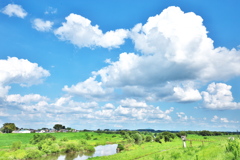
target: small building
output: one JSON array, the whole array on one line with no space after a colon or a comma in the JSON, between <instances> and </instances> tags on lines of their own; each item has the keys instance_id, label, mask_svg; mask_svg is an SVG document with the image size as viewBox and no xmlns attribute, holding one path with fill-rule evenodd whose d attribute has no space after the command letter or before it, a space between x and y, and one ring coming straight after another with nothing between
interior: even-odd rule
<instances>
[{"instance_id":1,"label":"small building","mask_svg":"<svg viewBox=\"0 0 240 160\"><path fill-rule=\"evenodd\" d=\"M41 131L37 131L34 133L45 133L45 130L39 130Z\"/></svg>"},{"instance_id":2,"label":"small building","mask_svg":"<svg viewBox=\"0 0 240 160\"><path fill-rule=\"evenodd\" d=\"M21 130L17 133L31 133L31 131L29 130Z\"/></svg>"}]
</instances>

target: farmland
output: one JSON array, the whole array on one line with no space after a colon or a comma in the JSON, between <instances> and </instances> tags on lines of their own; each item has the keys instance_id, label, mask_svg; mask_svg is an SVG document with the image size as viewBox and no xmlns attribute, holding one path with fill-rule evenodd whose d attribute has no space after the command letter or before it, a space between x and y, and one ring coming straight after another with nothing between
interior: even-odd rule
<instances>
[{"instance_id":1,"label":"farmland","mask_svg":"<svg viewBox=\"0 0 240 160\"><path fill-rule=\"evenodd\" d=\"M27 156L34 151L39 154L34 154L35 158L45 156L55 153L66 152L70 145L81 148L79 149L73 147L70 151L79 152L85 152L88 148L90 152L93 146L108 144L122 144L123 147L119 153L109 156L97 157L89 158L92 160L130 160L134 159L145 160L169 160L173 159L186 160L212 160L239 159L239 154L240 150L238 137L235 135L234 145L228 138L231 135L211 136L202 136L194 134L189 134L187 137L188 140L192 140L192 142L186 140L187 148L183 148L181 139L175 135L169 139L164 138L164 134L160 134L155 137L155 139L148 139L152 133L148 133L142 134L137 132L120 134L112 133L108 134L104 133L88 132L78 132L74 133L70 132L68 133L58 133L44 134L46 133L38 134L34 133L28 134L0 134L0 159L4 160L11 159L19 159L34 158ZM39 137L35 135L41 135L45 136L48 135L48 139L41 142L30 143L34 137ZM15 142L20 142L20 147L14 148ZM47 146L51 146L54 148L43 148L48 144ZM55 137L54 141L50 141L51 137ZM138 137L135 135L142 135ZM156 139L160 136L160 139ZM228 149L226 149L228 145Z\"/></svg>"}]
</instances>

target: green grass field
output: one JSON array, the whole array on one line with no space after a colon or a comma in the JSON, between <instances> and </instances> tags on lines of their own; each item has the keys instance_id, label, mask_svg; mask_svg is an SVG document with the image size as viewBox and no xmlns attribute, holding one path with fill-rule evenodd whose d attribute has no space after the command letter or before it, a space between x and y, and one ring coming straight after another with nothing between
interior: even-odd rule
<instances>
[{"instance_id":1,"label":"green grass field","mask_svg":"<svg viewBox=\"0 0 240 160\"><path fill-rule=\"evenodd\" d=\"M29 145L30 140L33 136L34 134L38 134L42 135L46 134L50 134L54 136L58 139L66 138L69 140L73 140L86 139L86 134L88 134L90 138L92 139L88 140L88 143L95 146L95 145L111 143L117 143L122 141L122 138L118 138L121 136L118 134L114 134L117 137L113 137L113 134L97 133L93 132L75 132L77 133L72 132L69 132L65 133L24 133L6 134L0 134L0 149L9 149L14 141L21 141L23 145Z\"/></svg>"},{"instance_id":2,"label":"green grass field","mask_svg":"<svg viewBox=\"0 0 240 160\"><path fill-rule=\"evenodd\" d=\"M123 138L118 134L110 134L90 132L80 132L74 133L68 132L70 133L49 133L56 137L57 141L66 138L71 142L78 141L82 139L88 139L86 144L93 146L102 145L112 143L120 143L124 144L125 149L119 153L109 156L98 157L90 158L92 160L133 160L137 159L142 160L200 160L235 160L240 159L240 154L237 159L232 152L226 152L226 147L228 143L228 136L209 136L205 137L196 135L188 135L187 139L192 140L196 140L191 143L187 140L187 148L183 148L182 141L181 139L176 137L172 142L165 142L161 143L153 142L145 142L139 145L132 143L128 143L124 142ZM30 134L0 134L0 158L5 160L10 159L17 159L16 155L24 157L24 150L37 147L29 143L35 133ZM21 149L14 151L11 150L12 143L17 141L21 141L22 145ZM236 142L239 143L239 139L236 138ZM240 146L238 149L238 153L240 153ZM39 135L43 135L46 133L42 133Z\"/></svg>"},{"instance_id":3,"label":"green grass field","mask_svg":"<svg viewBox=\"0 0 240 160\"><path fill-rule=\"evenodd\" d=\"M197 140L210 141L212 142L206 142L196 141L192 141L192 147L190 147L190 141L187 141L187 148L183 148L182 141L180 138L175 139L171 142L164 143L160 144L155 142L151 142L145 143L141 145L133 145L128 148L124 151L120 153L114 155L102 157L95 157L90 160L133 160L137 159L142 160L229 160L234 159L232 153L225 153L225 147L228 141L227 140L228 136L210 136L206 137L206 140L203 136L193 135L189 135L187 139Z\"/></svg>"}]
</instances>

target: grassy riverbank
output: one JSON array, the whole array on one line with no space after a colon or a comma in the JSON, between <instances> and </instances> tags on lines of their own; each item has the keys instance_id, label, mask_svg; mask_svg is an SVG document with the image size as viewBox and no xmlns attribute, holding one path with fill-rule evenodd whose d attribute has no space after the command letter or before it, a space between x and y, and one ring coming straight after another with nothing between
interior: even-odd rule
<instances>
[{"instance_id":1,"label":"grassy riverbank","mask_svg":"<svg viewBox=\"0 0 240 160\"><path fill-rule=\"evenodd\" d=\"M66 133L47 133L49 134L42 133L20 134L0 134L0 160L17 159L35 158L48 155L48 154L64 152L74 152L79 151L86 152L94 150L94 146L115 143L121 143L122 141L121 135L117 134L96 133L94 132L77 132L75 133L70 132ZM30 140L35 138L34 142Z\"/></svg>"},{"instance_id":2,"label":"grassy riverbank","mask_svg":"<svg viewBox=\"0 0 240 160\"><path fill-rule=\"evenodd\" d=\"M141 143L136 143L130 138L140 134L136 133L132 134L111 134L91 132L80 132L74 133L68 132L70 133L51 133L47 134L43 133L39 134L35 133L27 134L0 134L0 160L17 159L35 158L48 155L53 153L83 151L81 152L92 151L94 146L115 143L119 144L119 143L123 144L124 149L120 153L108 156L89 158L93 160L131 160L135 159L144 160L170 160L174 159L185 160L218 160L235 159L239 158L240 152L239 139L235 138L236 143L230 143L228 139L229 136L210 136L188 135L187 139L193 142L187 141L187 148L182 148L182 140L176 136L168 142L165 142L162 138L161 143L152 141L146 143L149 134L141 135L142 137ZM39 140L39 135L44 137L48 134L47 138L43 140ZM229 146L230 150L226 150L227 146ZM34 136L35 140L31 140ZM140 137L136 137L135 141Z\"/></svg>"},{"instance_id":3,"label":"grassy riverbank","mask_svg":"<svg viewBox=\"0 0 240 160\"><path fill-rule=\"evenodd\" d=\"M112 143L116 143L121 141L122 139L120 135L118 134L107 134L103 133L87 132L75 132L77 133L72 132L68 132L66 133L47 133L54 136L58 139L61 139L66 138L69 140L71 140L88 139L89 144L94 145ZM29 146L30 139L36 134L45 135L47 134L45 133L20 133L22 134L17 133L15 134L0 134L0 149L10 149L13 142L20 141L21 141L22 145L26 145Z\"/></svg>"},{"instance_id":4,"label":"grassy riverbank","mask_svg":"<svg viewBox=\"0 0 240 160\"><path fill-rule=\"evenodd\" d=\"M208 136L206 137L194 135L189 135L187 139L198 140L200 141L192 141L192 147L190 147L190 141L187 141L187 148L182 148L182 140L179 138L175 139L171 142L164 143L160 144L155 142L150 142L144 143L140 145L128 145L126 150L114 155L102 157L95 157L90 160L136 160L134 159L143 160L234 160L234 154L231 152L226 152L226 147L228 143L228 136ZM239 144L240 140L236 140ZM240 149L239 152L240 154Z\"/></svg>"}]
</instances>

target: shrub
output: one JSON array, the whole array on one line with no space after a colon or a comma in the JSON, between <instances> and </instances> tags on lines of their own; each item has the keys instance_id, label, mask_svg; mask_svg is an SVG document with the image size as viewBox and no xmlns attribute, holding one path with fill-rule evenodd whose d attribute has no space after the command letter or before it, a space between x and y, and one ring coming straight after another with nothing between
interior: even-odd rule
<instances>
[{"instance_id":1,"label":"shrub","mask_svg":"<svg viewBox=\"0 0 240 160\"><path fill-rule=\"evenodd\" d=\"M161 141L162 137L161 136L157 136L155 139L155 142L163 143Z\"/></svg>"},{"instance_id":2,"label":"shrub","mask_svg":"<svg viewBox=\"0 0 240 160\"><path fill-rule=\"evenodd\" d=\"M83 139L82 138L79 142L80 145L86 145L87 143L87 141Z\"/></svg>"},{"instance_id":3,"label":"shrub","mask_svg":"<svg viewBox=\"0 0 240 160\"><path fill-rule=\"evenodd\" d=\"M124 150L124 146L122 144L118 144L117 148L119 148L119 152L120 151Z\"/></svg>"},{"instance_id":4,"label":"shrub","mask_svg":"<svg viewBox=\"0 0 240 160\"><path fill-rule=\"evenodd\" d=\"M141 144L142 142L142 136L138 133L136 133L130 136L134 139L134 140L136 144Z\"/></svg>"},{"instance_id":5,"label":"shrub","mask_svg":"<svg viewBox=\"0 0 240 160\"><path fill-rule=\"evenodd\" d=\"M33 137L30 141L30 144L36 144L46 139L51 139L49 140L55 141L56 139L56 137L52 135L48 134L44 135L36 134L35 133Z\"/></svg>"},{"instance_id":6,"label":"shrub","mask_svg":"<svg viewBox=\"0 0 240 160\"><path fill-rule=\"evenodd\" d=\"M52 145L53 141L50 139L46 139L41 141L38 143L38 149L41 150L42 150L43 146L43 145L47 145L48 146Z\"/></svg>"},{"instance_id":7,"label":"shrub","mask_svg":"<svg viewBox=\"0 0 240 160\"><path fill-rule=\"evenodd\" d=\"M151 135L147 135L145 141L148 142L152 142L153 141L153 137Z\"/></svg>"},{"instance_id":8,"label":"shrub","mask_svg":"<svg viewBox=\"0 0 240 160\"><path fill-rule=\"evenodd\" d=\"M27 153L25 157L31 159L41 157L44 153L41 151L37 149L30 149L26 151Z\"/></svg>"},{"instance_id":9,"label":"shrub","mask_svg":"<svg viewBox=\"0 0 240 160\"><path fill-rule=\"evenodd\" d=\"M11 149L13 150L17 150L21 148L21 146L22 142L20 141L15 141L17 142L13 142L12 145Z\"/></svg>"},{"instance_id":10,"label":"shrub","mask_svg":"<svg viewBox=\"0 0 240 160\"><path fill-rule=\"evenodd\" d=\"M240 147L239 143L235 140L229 140L227 145L226 148L226 152L230 152L234 155L234 159L237 159L240 155Z\"/></svg>"},{"instance_id":11,"label":"shrub","mask_svg":"<svg viewBox=\"0 0 240 160\"><path fill-rule=\"evenodd\" d=\"M98 138L94 138L93 140L98 140Z\"/></svg>"},{"instance_id":12,"label":"shrub","mask_svg":"<svg viewBox=\"0 0 240 160\"><path fill-rule=\"evenodd\" d=\"M85 146L84 149L85 150L89 152L94 152L95 150L96 149L92 146Z\"/></svg>"},{"instance_id":13,"label":"shrub","mask_svg":"<svg viewBox=\"0 0 240 160\"><path fill-rule=\"evenodd\" d=\"M165 142L169 142L173 139L175 138L175 134L168 132L162 132L161 134L164 139Z\"/></svg>"},{"instance_id":14,"label":"shrub","mask_svg":"<svg viewBox=\"0 0 240 160\"><path fill-rule=\"evenodd\" d=\"M64 141L64 142L68 141L68 138L64 137L59 141Z\"/></svg>"},{"instance_id":15,"label":"shrub","mask_svg":"<svg viewBox=\"0 0 240 160\"><path fill-rule=\"evenodd\" d=\"M56 143L52 143L54 144L49 145L46 143L45 142L42 146L42 149L41 150L47 154L56 153L60 151L60 148L58 144Z\"/></svg>"},{"instance_id":16,"label":"shrub","mask_svg":"<svg viewBox=\"0 0 240 160\"><path fill-rule=\"evenodd\" d=\"M14 152L14 158L17 159L24 159L25 158L27 154L25 150L21 149L18 149L18 150Z\"/></svg>"},{"instance_id":17,"label":"shrub","mask_svg":"<svg viewBox=\"0 0 240 160\"><path fill-rule=\"evenodd\" d=\"M78 151L80 147L79 147L77 143L73 142L68 142L66 146L65 152L67 153L72 152Z\"/></svg>"},{"instance_id":18,"label":"shrub","mask_svg":"<svg viewBox=\"0 0 240 160\"><path fill-rule=\"evenodd\" d=\"M180 138L182 137L180 136L186 136L187 138L187 132L183 131L181 131L175 134Z\"/></svg>"}]
</instances>

